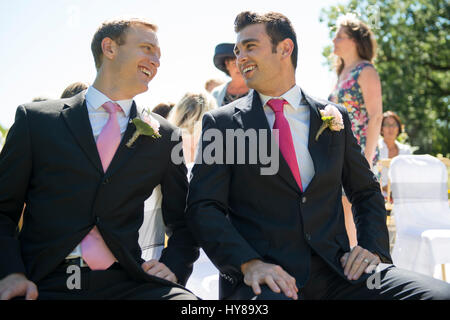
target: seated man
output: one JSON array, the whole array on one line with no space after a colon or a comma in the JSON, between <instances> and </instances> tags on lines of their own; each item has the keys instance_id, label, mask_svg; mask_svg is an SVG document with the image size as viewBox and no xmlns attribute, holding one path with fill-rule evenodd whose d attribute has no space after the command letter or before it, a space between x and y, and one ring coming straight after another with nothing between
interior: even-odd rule
<instances>
[{"instance_id":1,"label":"seated man","mask_svg":"<svg viewBox=\"0 0 450 320\"><path fill-rule=\"evenodd\" d=\"M160 64L160 51L155 25L145 21L132 19L106 22L95 33L91 46L97 69L97 76L92 86L71 98L23 105L17 109L15 122L10 130L0 157L0 299L8 299L23 296L27 299L175 299L197 299L194 295L183 287L192 271L192 263L198 258L198 249L184 221L185 200L188 186L185 166L171 162L171 149L180 142L180 133L163 118L153 113L148 115L148 128L155 136L140 135L133 143L129 143L137 129L134 123L129 122L140 114L133 99L138 94L146 91ZM159 260L142 261L138 241L138 230L142 223L144 202L159 183L163 194L162 212L169 240ZM22 229L17 239L16 230L25 201L26 204Z\"/></svg>"},{"instance_id":2,"label":"seated man","mask_svg":"<svg viewBox=\"0 0 450 320\"><path fill-rule=\"evenodd\" d=\"M345 108L312 98L296 85L295 75L298 47L295 33L289 20L280 13L257 14L243 11L235 19L237 65L251 91L249 95L223 107L205 114L203 121L203 138L190 181L187 212L188 225L204 250L221 272L220 299L450 299L450 284L396 268L391 261L384 203L379 186L352 133L350 121ZM341 198L342 184L352 204L358 232L358 246L350 249L345 227ZM270 132L279 137L278 145L264 139L264 132ZM269 163L259 155L263 149L271 151ZM225 141L223 149L219 149L221 140ZM370 274L377 267L377 273Z\"/></svg>"}]
</instances>

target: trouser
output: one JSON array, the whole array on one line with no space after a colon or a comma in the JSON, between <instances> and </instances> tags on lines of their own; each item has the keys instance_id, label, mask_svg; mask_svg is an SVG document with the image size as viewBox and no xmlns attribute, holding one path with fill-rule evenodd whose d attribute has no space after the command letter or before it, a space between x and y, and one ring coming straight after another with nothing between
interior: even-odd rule
<instances>
[{"instance_id":1,"label":"trouser","mask_svg":"<svg viewBox=\"0 0 450 320\"><path fill-rule=\"evenodd\" d=\"M373 274L368 281L364 281L356 284L348 282L338 274L318 255L311 256L311 270L309 278L304 287L300 288L298 293L299 299L310 300L423 300L450 300L450 284L430 277L406 270L400 269L393 265L381 264L379 265L377 274ZM241 300L248 300L252 299L261 300L290 300L283 293L273 293L268 286L261 286L261 294L257 296L253 293L252 288L242 283L235 292L229 299Z\"/></svg>"},{"instance_id":2,"label":"trouser","mask_svg":"<svg viewBox=\"0 0 450 320\"><path fill-rule=\"evenodd\" d=\"M198 298L189 291L178 286L165 286L159 283L140 281L133 280L124 269L116 263L106 270L93 271L86 267L73 266L68 274L68 265L60 265L55 271L37 283L39 294L38 299L55 299L59 300L74 299L78 299L87 300L91 299L136 300L197 300ZM79 282L76 278L78 275L74 270L79 267Z\"/></svg>"}]
</instances>

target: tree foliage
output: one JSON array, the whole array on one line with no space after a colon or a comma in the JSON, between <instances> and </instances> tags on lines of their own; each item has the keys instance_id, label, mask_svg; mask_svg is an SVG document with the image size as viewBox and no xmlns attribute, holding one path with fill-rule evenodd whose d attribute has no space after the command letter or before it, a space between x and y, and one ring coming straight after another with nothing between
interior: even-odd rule
<instances>
[{"instance_id":1,"label":"tree foliage","mask_svg":"<svg viewBox=\"0 0 450 320\"><path fill-rule=\"evenodd\" d=\"M338 5L322 10L320 20L328 24L331 36L335 30L335 24L338 17L343 14L350 12L357 14L361 20L369 24L374 32L378 45L377 57L375 65L381 79L383 94L383 109L396 111L401 118L409 137L409 144L420 147L417 153L443 154L448 156L450 151L449 140L450 82L450 46L449 42L450 6L448 1L432 0L385 0L381 1L365 0L361 1L351 0L346 4ZM332 49L329 45L323 51L323 55L328 58Z\"/></svg>"}]
</instances>

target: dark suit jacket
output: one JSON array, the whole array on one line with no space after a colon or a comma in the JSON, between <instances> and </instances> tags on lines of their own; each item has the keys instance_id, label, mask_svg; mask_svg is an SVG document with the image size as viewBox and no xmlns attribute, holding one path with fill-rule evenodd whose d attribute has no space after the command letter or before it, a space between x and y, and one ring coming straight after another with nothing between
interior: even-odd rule
<instances>
[{"instance_id":1,"label":"dark suit jacket","mask_svg":"<svg viewBox=\"0 0 450 320\"><path fill-rule=\"evenodd\" d=\"M145 136L139 137L132 148L124 146L135 130L134 124L129 124L119 147L108 169L104 174L93 136L85 101L85 91L71 98L23 105L18 107L14 124L10 130L0 157L0 279L11 273L24 272L31 281L37 282L51 272L80 242L95 224L109 248L122 266L136 279L159 282L168 285L166 280L147 275L141 268L141 250L138 244L138 232L143 220L144 200L149 197L154 187L160 184L163 196L162 211L167 233L169 237L168 246L163 252L160 261L166 264L176 275L180 284L185 284L192 270L192 265L198 256L198 249L184 221L184 212L188 185L185 165L174 165L171 160L172 147L180 142L180 136L176 130L177 141L171 141L172 132L177 129L160 116L152 114L161 124L160 130L161 138L157 139ZM26 206L22 231L17 235L17 226L25 201ZM136 117L136 106L133 102L129 119Z\"/></svg>"},{"instance_id":2,"label":"dark suit jacket","mask_svg":"<svg viewBox=\"0 0 450 320\"><path fill-rule=\"evenodd\" d=\"M342 106L336 106L343 115L345 129L337 132L326 129L316 142L315 136L322 122L319 110L324 108L328 101L320 102L303 93L310 110L310 122L308 148L314 164L315 176L303 193L299 189L286 162L277 148L272 152L279 152L279 172L274 175L261 175L260 170L263 165L260 160L255 164L236 164L236 142L233 151L225 148L223 164L201 164L200 156L196 160L189 189L187 214L188 224L202 247L221 272L220 285L220 298L226 298L243 280L240 265L254 258L282 266L288 273L295 277L300 288L306 283L309 274L311 248L327 262L335 272L345 278L339 258L350 249L345 227L341 196L343 184L346 193L353 206L353 211L358 232L359 245L380 256L384 262L391 262L384 200L378 183L353 136L347 111ZM203 119L203 131L213 128L225 134L225 129L261 129L270 130L258 93L253 90L249 95L226 106L206 114ZM230 151L234 152L234 164L227 164L226 158ZM265 143L258 140L258 144L245 145L246 152ZM202 151L210 147L214 140L202 142ZM358 281L364 281L368 276L362 276Z\"/></svg>"}]
</instances>

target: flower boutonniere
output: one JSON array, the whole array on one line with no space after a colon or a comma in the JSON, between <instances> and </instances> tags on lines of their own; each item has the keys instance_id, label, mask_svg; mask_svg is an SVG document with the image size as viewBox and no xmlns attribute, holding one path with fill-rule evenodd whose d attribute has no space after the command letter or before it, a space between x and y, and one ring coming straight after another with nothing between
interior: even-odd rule
<instances>
[{"instance_id":1,"label":"flower boutonniere","mask_svg":"<svg viewBox=\"0 0 450 320\"><path fill-rule=\"evenodd\" d=\"M159 129L160 125L159 121L154 118L150 115L150 111L144 109L139 116L134 118L129 121L134 124L136 128L136 130L130 140L126 144L127 147L131 148L133 144L137 139L141 135L149 136L155 138L160 138Z\"/></svg>"},{"instance_id":2,"label":"flower boutonniere","mask_svg":"<svg viewBox=\"0 0 450 320\"><path fill-rule=\"evenodd\" d=\"M322 110L320 110L321 116L321 118L323 122L316 135L315 139L317 142L320 135L321 135L326 128L328 128L333 131L339 131L343 129L344 129L344 127L342 115L336 107L331 105L326 105L326 107Z\"/></svg>"}]
</instances>

